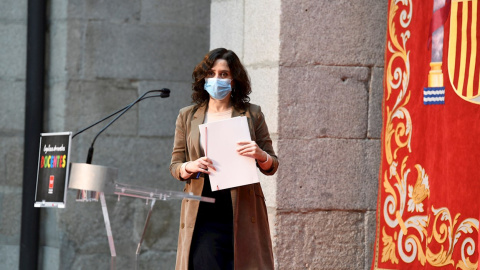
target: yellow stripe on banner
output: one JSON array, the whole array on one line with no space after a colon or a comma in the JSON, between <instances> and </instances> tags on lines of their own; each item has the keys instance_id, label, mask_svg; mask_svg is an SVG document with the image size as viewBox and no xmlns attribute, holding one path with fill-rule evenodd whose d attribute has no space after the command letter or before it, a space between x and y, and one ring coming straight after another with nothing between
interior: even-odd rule
<instances>
[{"instance_id":1,"label":"yellow stripe on banner","mask_svg":"<svg viewBox=\"0 0 480 270\"><path fill-rule=\"evenodd\" d=\"M450 29L448 59L448 71L450 79L450 81L455 91L458 91L455 85L453 85L454 81L455 66L456 60L456 51L457 29L457 22L458 4L458 0L453 0L451 3L450 25Z\"/></svg>"},{"instance_id":2,"label":"yellow stripe on banner","mask_svg":"<svg viewBox=\"0 0 480 270\"><path fill-rule=\"evenodd\" d=\"M477 34L477 1L472 1L472 8L471 31L471 52L469 70L467 89L467 97L469 98L473 97L473 87L475 72L476 61L477 47L477 38L476 40Z\"/></svg>"},{"instance_id":3,"label":"yellow stripe on banner","mask_svg":"<svg viewBox=\"0 0 480 270\"><path fill-rule=\"evenodd\" d=\"M468 13L468 3L462 3L462 28L460 56L460 64L459 77L457 87L457 92L462 96L465 77L467 46L467 35Z\"/></svg>"}]
</instances>

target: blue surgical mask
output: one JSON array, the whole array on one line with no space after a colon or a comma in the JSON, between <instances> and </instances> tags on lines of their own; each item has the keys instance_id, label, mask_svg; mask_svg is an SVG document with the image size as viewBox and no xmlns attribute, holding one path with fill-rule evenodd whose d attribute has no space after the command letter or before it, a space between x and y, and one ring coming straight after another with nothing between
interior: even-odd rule
<instances>
[{"instance_id":1,"label":"blue surgical mask","mask_svg":"<svg viewBox=\"0 0 480 270\"><path fill-rule=\"evenodd\" d=\"M223 100L227 95L229 95L232 90L231 87L231 81L230 79L226 79L208 78L209 79L205 79L205 83L204 88L209 94L212 98L219 100Z\"/></svg>"}]
</instances>

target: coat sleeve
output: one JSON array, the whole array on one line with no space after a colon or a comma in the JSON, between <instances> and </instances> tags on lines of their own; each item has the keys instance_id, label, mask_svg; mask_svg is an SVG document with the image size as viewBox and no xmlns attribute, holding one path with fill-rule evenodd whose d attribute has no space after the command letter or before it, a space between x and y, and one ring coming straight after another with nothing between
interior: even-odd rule
<instances>
[{"instance_id":1,"label":"coat sleeve","mask_svg":"<svg viewBox=\"0 0 480 270\"><path fill-rule=\"evenodd\" d=\"M260 106L258 106L258 112L253 113L252 116L254 117L255 135L257 145L271 156L273 161L272 166L270 170L264 170L257 164L257 166L263 174L268 175L273 175L277 171L279 164L278 158L275 153L272 145L272 141L270 137L268 129L263 112L261 110Z\"/></svg>"},{"instance_id":2,"label":"coat sleeve","mask_svg":"<svg viewBox=\"0 0 480 270\"><path fill-rule=\"evenodd\" d=\"M186 149L187 145L186 144L185 128L186 124L185 115L181 110L176 121L176 126L175 131L174 142L171 161L170 168L170 172L173 177L179 180L187 180L180 177L180 169L183 163L186 162Z\"/></svg>"}]
</instances>

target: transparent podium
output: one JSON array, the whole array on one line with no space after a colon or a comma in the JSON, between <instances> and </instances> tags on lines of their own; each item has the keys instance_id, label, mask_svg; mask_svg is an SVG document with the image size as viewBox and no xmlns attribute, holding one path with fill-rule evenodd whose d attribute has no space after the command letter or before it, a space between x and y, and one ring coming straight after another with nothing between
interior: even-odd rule
<instances>
[{"instance_id":1,"label":"transparent podium","mask_svg":"<svg viewBox=\"0 0 480 270\"><path fill-rule=\"evenodd\" d=\"M111 254L111 269L116 269L115 262L116 252L110 222L108 211L105 199L105 194L118 196L118 201L123 196L137 198L146 200L146 204L150 204L150 206L145 222L139 243L138 243L135 256L136 261L138 262L138 257L140 253L146 230L148 226L152 213L156 201L179 200L185 199L196 200L204 202L214 203L215 199L207 197L198 196L182 192L156 189L119 183L115 183L118 173L117 169L108 167L83 163L72 163L69 184L69 188L76 189L80 191L76 201L87 202L96 201L100 200Z\"/></svg>"}]
</instances>

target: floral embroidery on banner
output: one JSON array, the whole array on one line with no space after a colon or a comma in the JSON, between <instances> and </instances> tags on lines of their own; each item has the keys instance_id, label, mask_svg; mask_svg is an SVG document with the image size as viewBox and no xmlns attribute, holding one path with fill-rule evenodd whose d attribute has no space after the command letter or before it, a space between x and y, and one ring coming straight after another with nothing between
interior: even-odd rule
<instances>
[{"instance_id":1,"label":"floral embroidery on banner","mask_svg":"<svg viewBox=\"0 0 480 270\"><path fill-rule=\"evenodd\" d=\"M426 212L430 196L429 176L426 169L420 164L412 164L407 161L412 152L411 143L414 132L412 120L410 113L406 106L410 100L409 82L410 78L410 52L406 47L411 34L409 29L413 14L412 0L391 0L388 17L387 50L386 56L385 85L384 139L383 154L387 163L382 174L383 180L381 184L385 195L380 198L378 206L377 237L375 269L379 269L377 261L388 262L392 264L419 262L422 266L427 264L437 267L452 265L456 269L477 269L478 262L472 262L471 258L476 252L476 244L470 234L478 231L479 221L473 218L469 218L459 221L461 214L457 213L453 219L448 208L444 207L436 208L431 204L431 211ZM452 256L455 250L460 250L461 259L455 262ZM439 248L435 251L431 250L432 244ZM379 218L383 221L381 229ZM377 239L381 231L381 239Z\"/></svg>"}]
</instances>

